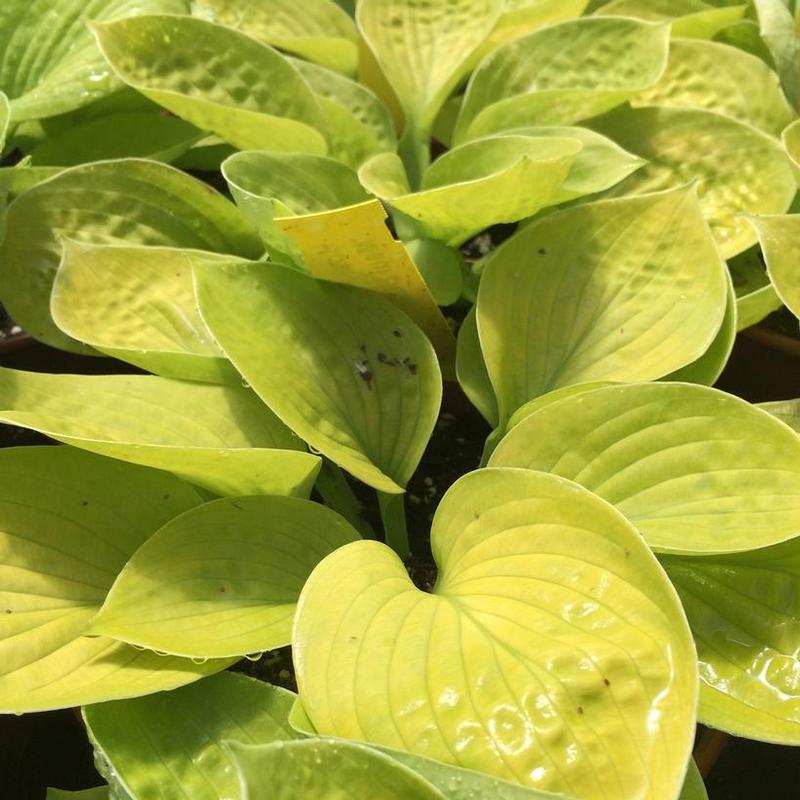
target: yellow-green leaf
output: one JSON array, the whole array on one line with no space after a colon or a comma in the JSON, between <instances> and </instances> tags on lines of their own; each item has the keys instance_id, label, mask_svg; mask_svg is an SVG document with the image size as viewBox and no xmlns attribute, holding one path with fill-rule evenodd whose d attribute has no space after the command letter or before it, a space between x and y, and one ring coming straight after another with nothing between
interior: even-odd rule
<instances>
[{"instance_id":1,"label":"yellow-green leaf","mask_svg":"<svg viewBox=\"0 0 800 800\"><path fill-rule=\"evenodd\" d=\"M800 215L784 215L782 216L770 216L750 217L749 220L758 234L764 256L768 276L779 298L795 316L800 317Z\"/></svg>"}]
</instances>

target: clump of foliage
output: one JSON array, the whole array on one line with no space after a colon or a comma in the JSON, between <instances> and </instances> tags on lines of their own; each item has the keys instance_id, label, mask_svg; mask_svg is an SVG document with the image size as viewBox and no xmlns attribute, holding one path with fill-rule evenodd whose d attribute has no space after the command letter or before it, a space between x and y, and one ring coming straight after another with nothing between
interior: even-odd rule
<instances>
[{"instance_id":1,"label":"clump of foliage","mask_svg":"<svg viewBox=\"0 0 800 800\"><path fill-rule=\"evenodd\" d=\"M706 796L690 756L696 722L762 741L800 744L800 415L796 401L758 407L712 388L728 359L737 333L783 305L800 315L800 215L793 213L800 162L800 57L793 4L775 0L366 0L338 5L331 0L6 0L0 12L0 195L4 205L0 298L14 319L40 341L73 353L112 356L152 374L72 375L0 370L0 421L43 433L63 445L0 451L0 711L20 713L79 705L108 785L81 796L124 798L321 797L675 800ZM449 488L433 519L429 543L438 573L431 592L414 587L403 561L428 540L405 525L404 493L435 428L445 385L457 381L490 426L482 463ZM225 670L241 659L290 644L299 694ZM383 524L377 535L363 512L373 496ZM494 248L499 224L510 238Z\"/></svg>"}]
</instances>

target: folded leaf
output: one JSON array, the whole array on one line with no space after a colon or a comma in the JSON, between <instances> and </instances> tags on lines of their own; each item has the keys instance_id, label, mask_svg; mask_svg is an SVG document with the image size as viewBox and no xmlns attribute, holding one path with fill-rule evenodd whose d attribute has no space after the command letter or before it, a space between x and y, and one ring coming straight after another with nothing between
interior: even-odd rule
<instances>
[{"instance_id":1,"label":"folded leaf","mask_svg":"<svg viewBox=\"0 0 800 800\"><path fill-rule=\"evenodd\" d=\"M736 48L714 42L678 39L672 42L666 71L658 82L632 100L633 106L657 106L701 109L726 115L776 136L793 120L794 114L780 87L778 76L760 59Z\"/></svg>"},{"instance_id":2,"label":"folded leaf","mask_svg":"<svg viewBox=\"0 0 800 800\"><path fill-rule=\"evenodd\" d=\"M634 96L657 81L665 69L669 39L669 25L619 18L583 18L546 27L500 47L484 59L475 71L468 85L455 132L456 143L507 129L531 125L568 125L604 112Z\"/></svg>"},{"instance_id":3,"label":"folded leaf","mask_svg":"<svg viewBox=\"0 0 800 800\"><path fill-rule=\"evenodd\" d=\"M324 153L327 148L323 132L325 125L321 108L309 86L289 61L272 48L230 28L187 16L159 16L155 15L126 19L108 24L95 24L93 28L104 55L118 76L130 86L200 129L210 131L237 147Z\"/></svg>"},{"instance_id":4,"label":"folded leaf","mask_svg":"<svg viewBox=\"0 0 800 800\"><path fill-rule=\"evenodd\" d=\"M196 664L187 659L162 657L104 638L84 638L86 625L99 608L115 578L133 552L164 522L201 502L196 491L178 479L162 472L120 463L66 447L25 447L0 450L0 609L0 709L3 713L36 711L139 695L179 686L226 667L229 662L222 660Z\"/></svg>"},{"instance_id":5,"label":"folded leaf","mask_svg":"<svg viewBox=\"0 0 800 800\"><path fill-rule=\"evenodd\" d=\"M296 602L305 581L318 562L336 549L360 537L344 519L326 507L310 501L285 497L253 496L219 500L205 504L168 522L137 550L116 579L98 615L90 622L90 632L180 656L212 658L244 655L289 645Z\"/></svg>"},{"instance_id":6,"label":"folded leaf","mask_svg":"<svg viewBox=\"0 0 800 800\"><path fill-rule=\"evenodd\" d=\"M185 247L258 258L261 248L255 236L233 205L207 185L166 165L137 158L83 165L66 170L39 184L15 199L8 207L8 234L0 249L0 298L13 318L34 337L60 348L86 353L86 348L68 337L56 327L50 316L50 298L53 279L62 254L62 239L69 239L92 244L116 244Z\"/></svg>"},{"instance_id":7,"label":"folded leaf","mask_svg":"<svg viewBox=\"0 0 800 800\"><path fill-rule=\"evenodd\" d=\"M574 480L613 504L637 526L650 546L662 552L693 554L732 553L770 545L787 540L800 532L800 440L794 432L770 415L740 399L706 387L673 383L656 383L600 388L553 402L530 415L508 432L492 455L490 465L543 470Z\"/></svg>"},{"instance_id":8,"label":"folded leaf","mask_svg":"<svg viewBox=\"0 0 800 800\"><path fill-rule=\"evenodd\" d=\"M250 390L135 375L88 376L80 375L52 375L0 369L0 418L2 422L36 430L65 443L117 459L166 470L220 495L259 494L308 494L321 464L319 459L304 451L304 445Z\"/></svg>"},{"instance_id":9,"label":"folded leaf","mask_svg":"<svg viewBox=\"0 0 800 800\"><path fill-rule=\"evenodd\" d=\"M492 427L496 427L499 421L497 401L482 353L474 306L468 313L459 329L456 367L458 382L470 401Z\"/></svg>"},{"instance_id":10,"label":"folded leaf","mask_svg":"<svg viewBox=\"0 0 800 800\"><path fill-rule=\"evenodd\" d=\"M562 791L584 799L646 796L673 800L682 784L693 736L697 676L692 643L676 595L637 531L608 505L573 484L548 475L518 470L480 470L461 479L446 494L433 522L432 547L440 572L432 595L416 589L396 555L380 542L355 542L333 553L316 568L301 595L295 626L293 655L304 707L317 731L411 752L546 791Z\"/></svg>"},{"instance_id":11,"label":"folded leaf","mask_svg":"<svg viewBox=\"0 0 800 800\"><path fill-rule=\"evenodd\" d=\"M224 352L265 403L295 432L315 449L361 480L385 492L401 492L418 463L438 414L442 388L440 372L432 346L419 329L401 312L378 295L357 288L324 282L279 265L257 263L195 268L200 313Z\"/></svg>"},{"instance_id":12,"label":"folded leaf","mask_svg":"<svg viewBox=\"0 0 800 800\"><path fill-rule=\"evenodd\" d=\"M749 738L795 745L800 744L800 671L797 660L800 637L800 541L796 538L772 547L724 556L663 558L663 563L683 602L697 645L701 679L699 717L705 724Z\"/></svg>"},{"instance_id":13,"label":"folded leaf","mask_svg":"<svg viewBox=\"0 0 800 800\"><path fill-rule=\"evenodd\" d=\"M297 738L285 720L295 695L278 687L231 672L224 672L191 686L142 698L93 705L83 708L83 715L90 738L101 761L107 763L117 787L137 798L156 797L172 800L215 800L239 797L237 770L222 742L232 740L252 745Z\"/></svg>"},{"instance_id":14,"label":"folded leaf","mask_svg":"<svg viewBox=\"0 0 800 800\"><path fill-rule=\"evenodd\" d=\"M725 314L727 285L724 269L693 192L687 189L643 197L584 205L546 216L522 229L488 257L481 281L476 312L481 345L498 402L501 422L528 400L557 388L589 381L634 381L660 378L702 356L713 342Z\"/></svg>"},{"instance_id":15,"label":"folded leaf","mask_svg":"<svg viewBox=\"0 0 800 800\"><path fill-rule=\"evenodd\" d=\"M435 161L424 173L420 192L411 193L400 158L393 154L380 155L363 164L358 176L367 189L413 219L423 235L439 240L450 246L459 246L482 230L494 224L514 222L533 215L546 206L556 204L558 191L582 146L577 139L499 135L476 140L452 149Z\"/></svg>"},{"instance_id":16,"label":"folded leaf","mask_svg":"<svg viewBox=\"0 0 800 800\"><path fill-rule=\"evenodd\" d=\"M85 20L104 21L148 13L181 14L186 12L187 0L87 0L78 4L72 0L4 0L0 13L0 48L4 55L0 69L0 87L11 100L12 119L17 122L55 116L89 104L111 93L118 85L86 25Z\"/></svg>"},{"instance_id":17,"label":"folded leaf","mask_svg":"<svg viewBox=\"0 0 800 800\"><path fill-rule=\"evenodd\" d=\"M779 298L795 316L800 317L800 275L798 271L798 260L800 256L800 215L787 215L783 216L770 216L750 217L749 221L758 233L769 279Z\"/></svg>"},{"instance_id":18,"label":"folded leaf","mask_svg":"<svg viewBox=\"0 0 800 800\"><path fill-rule=\"evenodd\" d=\"M238 384L241 378L224 356L200 317L195 298L191 262L184 250L158 247L94 246L65 240L61 265L56 276L51 297L51 312L56 325L69 336L109 355L136 365L162 376L215 383ZM211 263L217 258L230 262L230 256L194 251L193 256Z\"/></svg>"},{"instance_id":19,"label":"folded leaf","mask_svg":"<svg viewBox=\"0 0 800 800\"><path fill-rule=\"evenodd\" d=\"M674 108L624 108L592 121L591 127L647 161L643 167L608 192L609 196L635 195L696 183L701 206L724 257L729 258L746 249L756 241L754 232L742 213L767 214L784 213L789 207L797 191L789 160L779 142L757 129L728 117L702 110ZM742 162L741 153L747 153L747 160Z\"/></svg>"},{"instance_id":20,"label":"folded leaf","mask_svg":"<svg viewBox=\"0 0 800 800\"><path fill-rule=\"evenodd\" d=\"M351 18L332 0L305 0L298 2L291 0L270 0L268 5L253 3L248 0L191 0L192 15L236 29L260 41L347 74L355 73L358 56L355 27Z\"/></svg>"}]
</instances>

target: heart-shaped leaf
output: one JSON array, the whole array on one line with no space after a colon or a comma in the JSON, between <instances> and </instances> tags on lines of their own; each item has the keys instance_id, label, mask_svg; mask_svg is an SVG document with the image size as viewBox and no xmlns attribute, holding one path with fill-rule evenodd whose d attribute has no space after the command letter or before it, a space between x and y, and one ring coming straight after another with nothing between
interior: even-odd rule
<instances>
[{"instance_id":1,"label":"heart-shaped leaf","mask_svg":"<svg viewBox=\"0 0 800 800\"><path fill-rule=\"evenodd\" d=\"M272 48L228 27L192 17L164 15L133 17L107 24L95 24L93 28L104 55L118 76L130 86L200 129L213 132L237 147L324 153L327 147L323 132L325 125L322 111L310 87L289 61Z\"/></svg>"},{"instance_id":2,"label":"heart-shaped leaf","mask_svg":"<svg viewBox=\"0 0 800 800\"><path fill-rule=\"evenodd\" d=\"M464 477L447 492L433 522L432 547L440 572L433 595L416 590L396 555L381 543L362 541L343 547L320 563L303 589L295 622L293 653L303 705L319 733L346 737L413 752L542 790L567 792L581 798L630 797L674 798L682 783L693 736L697 675L692 643L677 597L637 531L607 504L571 483L552 476L520 470L482 470Z\"/></svg>"},{"instance_id":3,"label":"heart-shaped leaf","mask_svg":"<svg viewBox=\"0 0 800 800\"><path fill-rule=\"evenodd\" d=\"M543 470L574 480L612 503L637 526L651 546L659 551L692 554L736 552L778 543L796 535L800 529L800 440L793 431L765 412L733 396L709 388L687 384L657 383L607 387L565 398L541 408L508 432L493 454L489 464Z\"/></svg>"},{"instance_id":4,"label":"heart-shaped leaf","mask_svg":"<svg viewBox=\"0 0 800 800\"><path fill-rule=\"evenodd\" d=\"M199 507L168 522L135 552L115 581L100 611L90 624L90 632L175 655L212 658L243 655L272 649L290 644L292 620L301 588L316 564L335 549L359 538L358 534L342 517L324 506L298 498L255 496L217 500Z\"/></svg>"},{"instance_id":5,"label":"heart-shaped leaf","mask_svg":"<svg viewBox=\"0 0 800 800\"><path fill-rule=\"evenodd\" d=\"M0 297L13 318L33 336L57 347L84 352L86 348L68 337L56 327L49 314L52 283L62 254L62 237L88 243L186 247L258 258L261 248L252 231L230 203L207 185L168 166L151 161L128 159L78 166L64 171L17 197L8 207L8 233L0 249Z\"/></svg>"},{"instance_id":6,"label":"heart-shaped leaf","mask_svg":"<svg viewBox=\"0 0 800 800\"><path fill-rule=\"evenodd\" d=\"M65 447L25 447L0 450L0 610L0 711L16 713L66 707L174 688L226 667L229 661L210 661L205 664L143 652L104 637L88 639L82 635L126 561L148 536L170 518L202 502L196 491L175 477L158 471L121 463Z\"/></svg>"},{"instance_id":7,"label":"heart-shaped leaf","mask_svg":"<svg viewBox=\"0 0 800 800\"><path fill-rule=\"evenodd\" d=\"M385 492L402 492L421 456L437 418L442 390L441 377L433 348L419 329L401 312L378 295L357 288L324 282L279 265L257 263L195 268L200 313L227 356L269 407L307 443L361 480Z\"/></svg>"},{"instance_id":8,"label":"heart-shaped leaf","mask_svg":"<svg viewBox=\"0 0 800 800\"><path fill-rule=\"evenodd\" d=\"M260 41L347 74L355 73L358 56L356 41L357 34L351 17L332 0L304 0L300 3L289 0L270 0L269 4L254 4L248 0L191 0L191 10L193 15L239 30Z\"/></svg>"},{"instance_id":9,"label":"heart-shaped leaf","mask_svg":"<svg viewBox=\"0 0 800 800\"><path fill-rule=\"evenodd\" d=\"M658 82L632 100L633 106L660 106L678 108L697 108L726 115L776 136L793 120L794 114L780 87L778 76L760 59L731 46L707 41L678 39L671 43L666 71Z\"/></svg>"},{"instance_id":10,"label":"heart-shaped leaf","mask_svg":"<svg viewBox=\"0 0 800 800\"><path fill-rule=\"evenodd\" d=\"M359 171L359 178L367 189L416 221L421 234L453 246L460 245L480 231L494 224L514 222L533 215L546 206L557 202L556 195L583 144L576 139L504 135L475 140L450 150L424 172L420 192L411 193L402 162L395 154L382 154L368 161Z\"/></svg>"},{"instance_id":11,"label":"heart-shaped leaf","mask_svg":"<svg viewBox=\"0 0 800 800\"><path fill-rule=\"evenodd\" d=\"M53 375L0 369L0 418L2 422L36 430L65 443L122 460L166 470L220 495L257 494L308 494L320 467L320 459L306 452L303 444L252 392L241 387L224 387L146 376L122 375L99 376Z\"/></svg>"},{"instance_id":12,"label":"heart-shaped leaf","mask_svg":"<svg viewBox=\"0 0 800 800\"><path fill-rule=\"evenodd\" d=\"M51 299L51 313L56 324L67 335L109 355L136 365L162 376L217 383L238 384L241 378L224 356L200 317L195 300L191 263L182 249L155 247L97 246L65 241L61 265L55 279ZM217 258L230 262L230 257L194 251L193 256L213 263Z\"/></svg>"},{"instance_id":13,"label":"heart-shaped leaf","mask_svg":"<svg viewBox=\"0 0 800 800\"><path fill-rule=\"evenodd\" d=\"M86 20L104 21L140 14L156 13L173 14L186 13L186 0L90 0L80 3L69 0L4 0L0 13L0 48L4 56L0 65L0 87L11 100L13 122L50 117L87 105L108 94L118 86L86 25Z\"/></svg>"},{"instance_id":14,"label":"heart-shaped leaf","mask_svg":"<svg viewBox=\"0 0 800 800\"><path fill-rule=\"evenodd\" d=\"M138 798L157 796L163 800L219 800L223 798L239 798L237 770L222 742L231 740L253 745L297 738L286 721L295 695L278 687L231 672L224 672L190 686L141 698L91 705L82 709L87 730L101 762L106 763L116 787Z\"/></svg>"},{"instance_id":15,"label":"heart-shaped leaf","mask_svg":"<svg viewBox=\"0 0 800 800\"><path fill-rule=\"evenodd\" d=\"M548 26L500 47L484 59L470 80L455 131L456 143L499 131L529 125L566 125L600 114L634 96L657 81L665 69L669 39L669 25L620 18L585 18Z\"/></svg>"},{"instance_id":16,"label":"heart-shaped leaf","mask_svg":"<svg viewBox=\"0 0 800 800\"><path fill-rule=\"evenodd\" d=\"M648 20L670 20L672 36L703 39L711 39L721 30L741 19L747 8L746 4L715 7L700 0L612 0L593 13L597 15L633 17Z\"/></svg>"},{"instance_id":17,"label":"heart-shaped leaf","mask_svg":"<svg viewBox=\"0 0 800 800\"><path fill-rule=\"evenodd\" d=\"M795 316L800 317L800 274L798 270L798 260L800 256L800 215L749 217L750 222L758 233L769 279L779 298Z\"/></svg>"},{"instance_id":18,"label":"heart-shaped leaf","mask_svg":"<svg viewBox=\"0 0 800 800\"><path fill-rule=\"evenodd\" d=\"M742 213L765 214L785 213L798 190L789 160L778 141L763 132L729 117L697 109L669 108L624 108L592 121L591 127L647 161L643 167L609 191L608 196L636 195L696 183L701 205L725 259L750 247L756 240L755 234ZM740 159L743 152L748 153L745 166ZM747 171L747 180L741 179L744 167Z\"/></svg>"},{"instance_id":19,"label":"heart-shaped leaf","mask_svg":"<svg viewBox=\"0 0 800 800\"><path fill-rule=\"evenodd\" d=\"M686 189L639 198L582 205L545 217L523 228L489 257L481 281L476 315L481 345L498 401L501 422L528 400L562 386L590 381L628 381L658 379L705 354L722 323L726 305L727 278L693 192Z\"/></svg>"},{"instance_id":20,"label":"heart-shaped leaf","mask_svg":"<svg viewBox=\"0 0 800 800\"><path fill-rule=\"evenodd\" d=\"M701 679L699 717L707 724L744 737L795 745L800 744L800 684L797 657L800 644L800 540L795 538L782 544L732 555L696 557L664 557L663 563L683 602L697 645Z\"/></svg>"}]
</instances>

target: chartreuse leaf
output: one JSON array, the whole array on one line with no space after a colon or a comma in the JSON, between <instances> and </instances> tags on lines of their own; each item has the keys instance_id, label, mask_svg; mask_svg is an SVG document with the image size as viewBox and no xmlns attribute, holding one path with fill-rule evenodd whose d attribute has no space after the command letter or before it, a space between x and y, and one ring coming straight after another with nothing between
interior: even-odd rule
<instances>
[{"instance_id":1,"label":"chartreuse leaf","mask_svg":"<svg viewBox=\"0 0 800 800\"><path fill-rule=\"evenodd\" d=\"M293 654L303 706L318 732L400 749L546 791L562 791L582 798L627 797L675 798L682 783L693 735L697 677L692 642L676 596L646 545L632 525L600 499L557 477L521 470L481 470L461 478L446 494L434 518L431 540L440 575L432 595L415 589L399 559L382 543L364 541L350 544L330 555L317 567L301 593L293 639Z\"/></svg>"},{"instance_id":2,"label":"chartreuse leaf","mask_svg":"<svg viewBox=\"0 0 800 800\"><path fill-rule=\"evenodd\" d=\"M610 196L632 195L662 190L696 182L701 206L724 257L729 258L746 249L755 242L755 233L742 213L770 214L786 212L798 190L789 161L779 142L757 129L726 116L703 110L664 107L660 108L622 108L591 122L591 127L647 161L643 167L609 191ZM743 152L749 154L744 165L740 157ZM743 181L743 170L747 171L747 179Z\"/></svg>"},{"instance_id":3,"label":"chartreuse leaf","mask_svg":"<svg viewBox=\"0 0 800 800\"><path fill-rule=\"evenodd\" d=\"M83 165L66 170L17 197L8 207L8 233L0 249L0 298L14 319L35 337L55 346L81 352L87 349L57 329L50 315L50 300L53 279L61 257L63 237L93 244L114 244L185 247L257 257L261 248L255 236L233 205L204 183L163 164L134 158Z\"/></svg>"},{"instance_id":4,"label":"chartreuse leaf","mask_svg":"<svg viewBox=\"0 0 800 800\"><path fill-rule=\"evenodd\" d=\"M800 400L794 400L775 401L758 404L758 407L768 412L779 419L800 434Z\"/></svg>"},{"instance_id":5,"label":"chartreuse leaf","mask_svg":"<svg viewBox=\"0 0 800 800\"><path fill-rule=\"evenodd\" d=\"M149 158L170 163L184 153L204 135L201 131L177 117L165 115L159 111L138 111L112 114L76 124L56 135L45 139L30 151L31 163L37 166L71 166L92 161L129 157Z\"/></svg>"},{"instance_id":6,"label":"chartreuse leaf","mask_svg":"<svg viewBox=\"0 0 800 800\"><path fill-rule=\"evenodd\" d=\"M324 153L327 147L323 133L324 117L312 90L292 65L275 50L233 29L195 18L165 15L130 18L107 24L95 24L93 28L106 59L117 74L127 84L200 129L213 132L237 147Z\"/></svg>"},{"instance_id":7,"label":"chartreuse leaf","mask_svg":"<svg viewBox=\"0 0 800 800\"><path fill-rule=\"evenodd\" d=\"M396 133L389 109L366 87L337 73L314 64L297 60L291 60L294 66L310 85L324 114L329 145L329 154L356 168L370 156L380 152L393 151L396 146Z\"/></svg>"},{"instance_id":8,"label":"chartreuse leaf","mask_svg":"<svg viewBox=\"0 0 800 800\"><path fill-rule=\"evenodd\" d=\"M702 777L694 760L690 759L689 765L684 784L679 800L709 800Z\"/></svg>"},{"instance_id":9,"label":"chartreuse leaf","mask_svg":"<svg viewBox=\"0 0 800 800\"><path fill-rule=\"evenodd\" d=\"M358 55L356 30L352 20L333 0L305 0L298 2L291 0L270 0L268 5L242 0L191 0L191 11L195 16L233 28L265 43L347 74L353 74L356 70Z\"/></svg>"},{"instance_id":10,"label":"chartreuse leaf","mask_svg":"<svg viewBox=\"0 0 800 800\"><path fill-rule=\"evenodd\" d=\"M501 423L528 400L557 388L590 381L632 381L657 379L697 359L710 347L722 323L726 305L727 278L693 191L685 189L643 197L581 205L547 216L523 228L490 256L483 271L477 306L477 320L483 352L498 402Z\"/></svg>"},{"instance_id":11,"label":"chartreuse leaf","mask_svg":"<svg viewBox=\"0 0 800 800\"><path fill-rule=\"evenodd\" d=\"M778 296L794 315L800 317L800 271L798 271L798 259L800 259L800 215L768 216L750 217L749 220L757 232L766 264L767 273Z\"/></svg>"},{"instance_id":12,"label":"chartreuse leaf","mask_svg":"<svg viewBox=\"0 0 800 800\"><path fill-rule=\"evenodd\" d=\"M110 796L108 786L101 786L99 787L76 791L71 791L52 788L48 788L45 800L109 800Z\"/></svg>"},{"instance_id":13,"label":"chartreuse leaf","mask_svg":"<svg viewBox=\"0 0 800 800\"><path fill-rule=\"evenodd\" d=\"M147 13L181 14L186 12L187 0L90 0L80 3L69 0L4 0L0 13L0 40L3 44L3 58L0 64L0 87L11 100L12 119L16 122L54 116L89 104L113 91L118 85L86 25L86 20L105 21Z\"/></svg>"},{"instance_id":14,"label":"chartreuse leaf","mask_svg":"<svg viewBox=\"0 0 800 800\"><path fill-rule=\"evenodd\" d=\"M200 317L195 298L191 264L184 250L162 247L98 246L65 241L61 265L55 279L51 299L51 312L56 325L69 336L109 355L136 365L162 376L217 383L239 384L241 378L224 356ZM194 251L193 255L211 263L218 258L230 262L230 256Z\"/></svg>"},{"instance_id":15,"label":"chartreuse leaf","mask_svg":"<svg viewBox=\"0 0 800 800\"><path fill-rule=\"evenodd\" d=\"M363 165L359 172L360 181L370 191L416 221L423 235L440 240L450 246L458 246L482 230L494 224L514 222L533 215L544 207L553 204L558 189L566 177L582 145L577 139L499 135L476 140L450 150L431 165L423 175L420 191L412 193L406 180L404 167L398 156L388 153L377 156Z\"/></svg>"},{"instance_id":16,"label":"chartreuse leaf","mask_svg":"<svg viewBox=\"0 0 800 800\"><path fill-rule=\"evenodd\" d=\"M798 678L797 652L800 647L800 540L795 538L781 544L732 555L696 557L664 557L663 563L681 598L697 644L701 683L699 717L705 723L744 737L788 744L800 744L800 682Z\"/></svg>"},{"instance_id":17,"label":"chartreuse leaf","mask_svg":"<svg viewBox=\"0 0 800 800\"><path fill-rule=\"evenodd\" d=\"M293 497L255 496L216 500L173 519L163 526L133 555L115 581L101 610L90 624L90 632L175 655L212 658L243 655L289 645L296 602L305 581L318 562L335 549L359 538L358 534L340 515L320 504Z\"/></svg>"},{"instance_id":18,"label":"chartreuse leaf","mask_svg":"<svg viewBox=\"0 0 800 800\"><path fill-rule=\"evenodd\" d=\"M412 260L423 278L436 303L441 306L453 305L460 299L464 284L464 258L459 249L447 246L436 240L427 238L419 238L404 242Z\"/></svg>"},{"instance_id":19,"label":"chartreuse leaf","mask_svg":"<svg viewBox=\"0 0 800 800\"><path fill-rule=\"evenodd\" d=\"M91 705L82 709L87 730L100 760L106 763L118 786L137 798L157 797L161 800L218 800L222 798L239 798L237 770L222 742L232 740L252 745L296 738L286 719L295 696L287 691L239 674L224 672L194 685L141 698Z\"/></svg>"},{"instance_id":20,"label":"chartreuse leaf","mask_svg":"<svg viewBox=\"0 0 800 800\"><path fill-rule=\"evenodd\" d=\"M728 261L728 269L732 278L737 298L737 332L755 324L783 305L767 275L761 256L760 245L756 245Z\"/></svg>"},{"instance_id":21,"label":"chartreuse leaf","mask_svg":"<svg viewBox=\"0 0 800 800\"><path fill-rule=\"evenodd\" d=\"M669 25L629 19L597 17L578 19L546 27L498 48L481 63L470 80L455 131L456 143L507 129L530 125L566 125L602 113L634 96L657 81L665 69L669 39Z\"/></svg>"},{"instance_id":22,"label":"chartreuse leaf","mask_svg":"<svg viewBox=\"0 0 800 800\"><path fill-rule=\"evenodd\" d=\"M224 387L148 376L130 375L91 376L42 374L0 369L0 421L36 430L60 441L113 458L166 470L220 495L257 494L303 494L311 490L321 460L304 451L303 443L250 391L240 387Z\"/></svg>"},{"instance_id":23,"label":"chartreuse leaf","mask_svg":"<svg viewBox=\"0 0 800 800\"><path fill-rule=\"evenodd\" d=\"M791 13L781 0L752 0L759 24L760 37L766 44L774 60L786 96L795 108L800 107L800 43L797 35L795 21Z\"/></svg>"},{"instance_id":24,"label":"chartreuse leaf","mask_svg":"<svg viewBox=\"0 0 800 800\"><path fill-rule=\"evenodd\" d=\"M800 532L800 440L794 432L767 413L723 392L691 384L655 383L600 388L559 400L536 411L510 430L494 452L489 464L543 470L575 480L615 506L638 527L651 547L663 552L690 554L732 553L779 543Z\"/></svg>"},{"instance_id":25,"label":"chartreuse leaf","mask_svg":"<svg viewBox=\"0 0 800 800\"><path fill-rule=\"evenodd\" d=\"M724 370L733 350L738 328L738 319L737 300L732 280L728 272L728 289L725 314L721 325L713 341L704 354L697 359L667 376L666 380L694 383L711 386L715 383Z\"/></svg>"},{"instance_id":26,"label":"chartreuse leaf","mask_svg":"<svg viewBox=\"0 0 800 800\"><path fill-rule=\"evenodd\" d=\"M503 12L487 40L480 48L478 52L484 55L503 43L516 39L541 27L580 16L588 4L588 0L504 0Z\"/></svg>"},{"instance_id":27,"label":"chartreuse leaf","mask_svg":"<svg viewBox=\"0 0 800 800\"><path fill-rule=\"evenodd\" d=\"M800 185L800 120L796 120L783 131L781 136L784 147L791 161L794 173L799 185Z\"/></svg>"},{"instance_id":28,"label":"chartreuse leaf","mask_svg":"<svg viewBox=\"0 0 800 800\"><path fill-rule=\"evenodd\" d=\"M747 8L747 4L714 7L700 0L612 0L593 13L597 15L608 15L638 18L648 20L671 20L672 36L703 39L711 39L722 29L741 20Z\"/></svg>"},{"instance_id":29,"label":"chartreuse leaf","mask_svg":"<svg viewBox=\"0 0 800 800\"><path fill-rule=\"evenodd\" d=\"M109 460L71 448L27 447L0 451L0 549L3 555L0 571L0 708L6 714L67 707L173 688L225 667L228 661L210 661L205 664L143 652L103 637L90 639L83 636L87 623L100 607L118 572L137 548L168 519L202 502L194 489L173 476L157 471Z\"/></svg>"},{"instance_id":30,"label":"chartreuse leaf","mask_svg":"<svg viewBox=\"0 0 800 800\"><path fill-rule=\"evenodd\" d=\"M458 382L470 401L493 428L500 422L497 402L481 348L476 318L476 311L474 306L468 313L459 329L456 368Z\"/></svg>"},{"instance_id":31,"label":"chartreuse leaf","mask_svg":"<svg viewBox=\"0 0 800 800\"><path fill-rule=\"evenodd\" d=\"M355 742L327 739L308 739L301 741L276 742L268 745L255 746L231 742L227 748L238 771L242 800L255 800L268 796L277 800L293 800L299 797L313 797L372 798L376 800L445 800L445 796L433 784L402 764L377 750Z\"/></svg>"},{"instance_id":32,"label":"chartreuse leaf","mask_svg":"<svg viewBox=\"0 0 800 800\"><path fill-rule=\"evenodd\" d=\"M198 299L202 317L227 356L269 407L294 431L317 450L361 480L384 492L401 493L425 449L438 413L442 390L441 377L433 348L414 323L382 297L354 287L324 282L279 265L257 263L195 268Z\"/></svg>"},{"instance_id":33,"label":"chartreuse leaf","mask_svg":"<svg viewBox=\"0 0 800 800\"><path fill-rule=\"evenodd\" d=\"M702 40L679 39L672 42L666 71L658 82L632 100L633 106L659 106L702 109L729 116L776 136L793 120L794 114L783 93L777 76L761 59L730 46Z\"/></svg>"},{"instance_id":34,"label":"chartreuse leaf","mask_svg":"<svg viewBox=\"0 0 800 800\"><path fill-rule=\"evenodd\" d=\"M416 189L427 161L428 141L434 121L444 103L471 65L471 58L495 26L503 9L503 0L453 0L447 4L431 3L426 0L361 0L357 7L357 21L359 29L400 102L405 118L405 128L400 147L409 171L411 186Z\"/></svg>"},{"instance_id":35,"label":"chartreuse leaf","mask_svg":"<svg viewBox=\"0 0 800 800\"><path fill-rule=\"evenodd\" d=\"M2 155L5 146L5 142L10 123L10 105L7 96L0 90L0 155Z\"/></svg>"}]
</instances>

